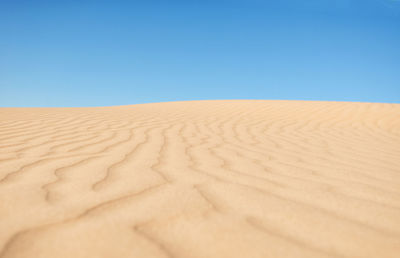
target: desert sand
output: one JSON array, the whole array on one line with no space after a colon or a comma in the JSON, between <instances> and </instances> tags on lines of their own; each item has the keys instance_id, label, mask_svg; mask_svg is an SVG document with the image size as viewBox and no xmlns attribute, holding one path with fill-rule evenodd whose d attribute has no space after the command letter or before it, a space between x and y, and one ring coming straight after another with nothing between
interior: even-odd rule
<instances>
[{"instance_id":1,"label":"desert sand","mask_svg":"<svg viewBox=\"0 0 400 258\"><path fill-rule=\"evenodd\" d=\"M0 258L23 257L38 258L75 257L219 257L400 257L400 104L289 101L226 100L159 103L125 106L86 108L0 108Z\"/></svg>"}]
</instances>

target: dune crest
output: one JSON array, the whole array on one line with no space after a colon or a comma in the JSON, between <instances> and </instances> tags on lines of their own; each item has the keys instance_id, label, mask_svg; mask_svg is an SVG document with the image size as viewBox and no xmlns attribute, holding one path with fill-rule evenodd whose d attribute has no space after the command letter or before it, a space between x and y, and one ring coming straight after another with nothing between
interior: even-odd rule
<instances>
[{"instance_id":1,"label":"dune crest","mask_svg":"<svg viewBox=\"0 0 400 258\"><path fill-rule=\"evenodd\" d=\"M225 100L158 103L127 106L87 108L0 108L0 258L26 257L230 257L400 257L400 104L289 101Z\"/></svg>"}]
</instances>

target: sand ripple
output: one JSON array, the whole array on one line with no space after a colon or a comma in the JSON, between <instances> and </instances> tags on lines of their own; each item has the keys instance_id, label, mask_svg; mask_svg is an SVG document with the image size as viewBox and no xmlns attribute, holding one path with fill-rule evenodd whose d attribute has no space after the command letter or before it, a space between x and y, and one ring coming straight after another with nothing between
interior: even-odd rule
<instances>
[{"instance_id":1,"label":"sand ripple","mask_svg":"<svg viewBox=\"0 0 400 258\"><path fill-rule=\"evenodd\" d=\"M192 101L95 108L0 108L0 257L216 257L400 257L400 104L287 101Z\"/></svg>"}]
</instances>

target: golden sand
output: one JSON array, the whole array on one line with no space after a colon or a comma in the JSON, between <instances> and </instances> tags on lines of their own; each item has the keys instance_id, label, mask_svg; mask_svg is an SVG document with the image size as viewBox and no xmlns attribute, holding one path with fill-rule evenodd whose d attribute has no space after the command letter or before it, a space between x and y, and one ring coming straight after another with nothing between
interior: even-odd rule
<instances>
[{"instance_id":1,"label":"golden sand","mask_svg":"<svg viewBox=\"0 0 400 258\"><path fill-rule=\"evenodd\" d=\"M161 103L111 107L83 108L0 108L0 258L23 257L35 258L182 257L252 258L261 257L363 257L400 258L400 104L287 101L244 101L200 101Z\"/></svg>"}]
</instances>

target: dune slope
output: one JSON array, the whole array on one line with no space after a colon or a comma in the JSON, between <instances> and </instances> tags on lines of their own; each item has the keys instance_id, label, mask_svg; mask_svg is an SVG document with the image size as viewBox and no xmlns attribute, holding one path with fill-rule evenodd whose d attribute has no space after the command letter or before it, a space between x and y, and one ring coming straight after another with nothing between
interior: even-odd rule
<instances>
[{"instance_id":1,"label":"dune slope","mask_svg":"<svg viewBox=\"0 0 400 258\"><path fill-rule=\"evenodd\" d=\"M112 107L82 108L0 108L0 257L75 257L284 257L400 257L400 104L386 104L290 101L239 101L199 101L162 103Z\"/></svg>"}]
</instances>

